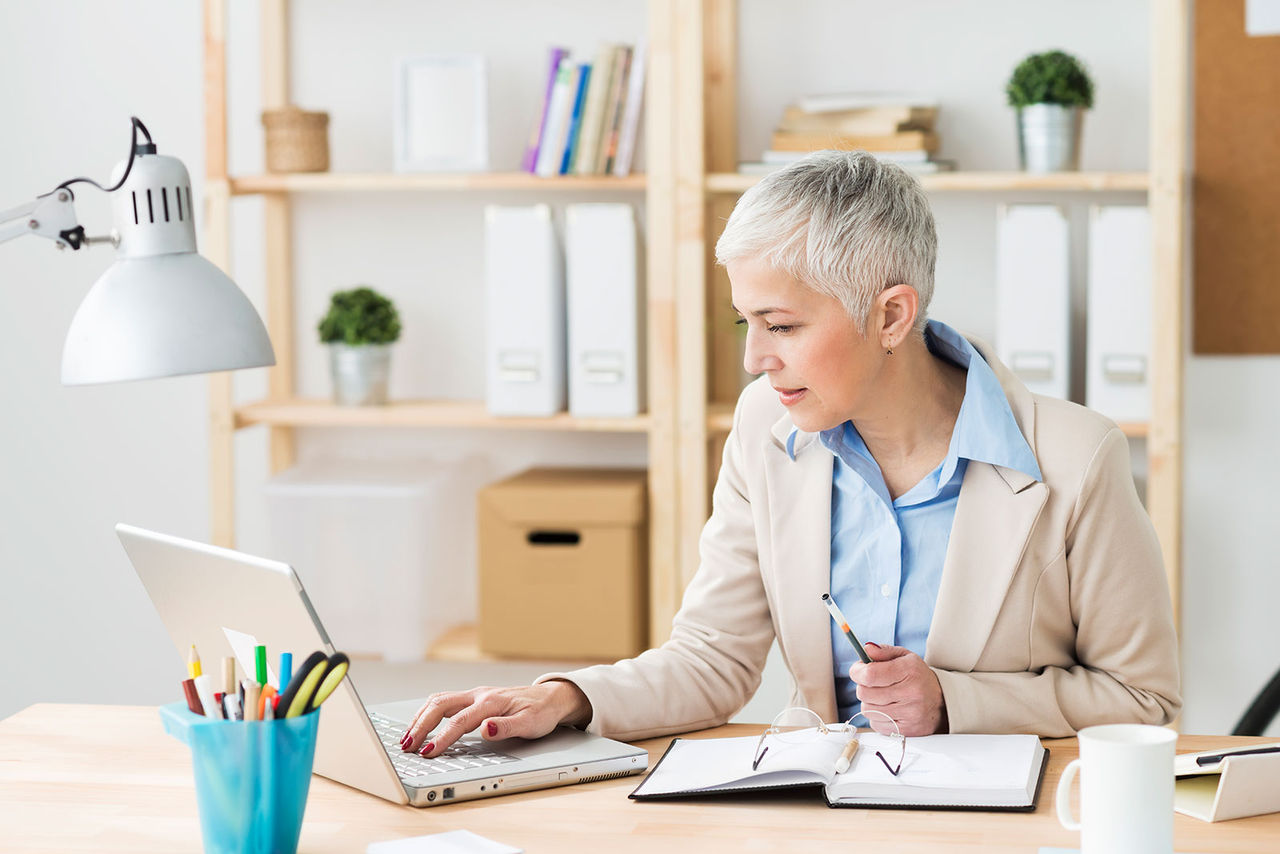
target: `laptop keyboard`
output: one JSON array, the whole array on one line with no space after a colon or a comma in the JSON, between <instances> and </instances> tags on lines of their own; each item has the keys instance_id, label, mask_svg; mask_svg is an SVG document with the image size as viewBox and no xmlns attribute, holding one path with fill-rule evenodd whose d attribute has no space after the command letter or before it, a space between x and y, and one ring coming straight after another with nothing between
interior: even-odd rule
<instances>
[{"instance_id":1,"label":"laptop keyboard","mask_svg":"<svg viewBox=\"0 0 1280 854\"><path fill-rule=\"evenodd\" d=\"M379 738L401 778L409 779L442 773L471 769L483 769L515 761L516 757L494 751L483 740L473 737L460 739L436 757L428 758L402 750L399 744L407 726L401 721L394 721L379 714L370 712L369 717Z\"/></svg>"}]
</instances>

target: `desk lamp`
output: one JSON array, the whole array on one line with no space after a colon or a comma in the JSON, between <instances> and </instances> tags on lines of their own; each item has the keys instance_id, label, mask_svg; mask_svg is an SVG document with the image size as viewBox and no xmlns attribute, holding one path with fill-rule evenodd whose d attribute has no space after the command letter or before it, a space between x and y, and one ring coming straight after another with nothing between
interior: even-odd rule
<instances>
[{"instance_id":1,"label":"desk lamp","mask_svg":"<svg viewBox=\"0 0 1280 854\"><path fill-rule=\"evenodd\" d=\"M72 320L64 346L61 375L64 386L145 379L275 365L275 358L266 330L249 300L217 266L197 254L189 174L180 159L158 155L147 128L134 116L130 157L114 169L115 185L106 188L87 178L73 178L33 201L0 213L0 243L30 233L54 240L59 250L109 242L117 248L117 260L92 286ZM72 184L84 182L112 194L113 231L107 237L88 237L76 220ZM146 142L137 141L140 130Z\"/></svg>"}]
</instances>

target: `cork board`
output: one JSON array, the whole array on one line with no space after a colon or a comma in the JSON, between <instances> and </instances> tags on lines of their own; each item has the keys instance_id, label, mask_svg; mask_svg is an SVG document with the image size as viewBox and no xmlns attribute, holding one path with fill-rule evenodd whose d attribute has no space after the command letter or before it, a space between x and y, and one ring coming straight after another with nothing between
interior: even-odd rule
<instances>
[{"instance_id":1,"label":"cork board","mask_svg":"<svg viewBox=\"0 0 1280 854\"><path fill-rule=\"evenodd\" d=\"M1245 0L1212 0L1194 4L1194 53L1193 314L1193 349L1200 354L1280 354L1280 36L1247 36L1245 25Z\"/></svg>"}]
</instances>

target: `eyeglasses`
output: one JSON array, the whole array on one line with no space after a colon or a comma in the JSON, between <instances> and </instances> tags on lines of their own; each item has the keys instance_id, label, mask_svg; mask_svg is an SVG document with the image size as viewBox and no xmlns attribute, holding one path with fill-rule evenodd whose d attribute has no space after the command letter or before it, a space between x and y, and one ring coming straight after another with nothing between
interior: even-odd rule
<instances>
[{"instance_id":1,"label":"eyeglasses","mask_svg":"<svg viewBox=\"0 0 1280 854\"><path fill-rule=\"evenodd\" d=\"M876 750L875 754L894 777L898 776L905 758L906 748L906 739L901 733L896 722L889 715L877 711L859 712L844 723L825 724L817 713L805 707L791 707L781 711L770 726L762 733L756 745L752 767L755 772L769 750L769 738L781 744L799 744L842 733L854 734L858 731L854 721L860 717L870 725L869 715L876 715L889 723L895 730L887 735L891 743L887 750L891 756L896 755L896 762L891 763L886 757L884 751Z\"/></svg>"}]
</instances>

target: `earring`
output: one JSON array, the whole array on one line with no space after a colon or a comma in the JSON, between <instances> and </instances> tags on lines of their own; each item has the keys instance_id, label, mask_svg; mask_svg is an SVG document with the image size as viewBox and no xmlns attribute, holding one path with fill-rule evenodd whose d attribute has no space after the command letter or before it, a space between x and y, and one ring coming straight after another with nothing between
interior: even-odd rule
<instances>
[{"instance_id":1,"label":"earring","mask_svg":"<svg viewBox=\"0 0 1280 854\"><path fill-rule=\"evenodd\" d=\"M891 347L886 350L886 355L888 356L892 356L894 351L893 351L892 347Z\"/></svg>"}]
</instances>

